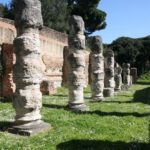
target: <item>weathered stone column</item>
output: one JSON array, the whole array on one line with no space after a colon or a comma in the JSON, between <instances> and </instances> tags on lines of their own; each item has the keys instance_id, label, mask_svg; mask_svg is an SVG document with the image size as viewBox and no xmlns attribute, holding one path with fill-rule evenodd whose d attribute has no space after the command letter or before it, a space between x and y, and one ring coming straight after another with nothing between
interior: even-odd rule
<instances>
[{"instance_id":1,"label":"weathered stone column","mask_svg":"<svg viewBox=\"0 0 150 150\"><path fill-rule=\"evenodd\" d=\"M131 68L130 70L132 78L132 82L135 83L136 83L136 82L138 78L137 72L137 68Z\"/></svg>"},{"instance_id":2,"label":"weathered stone column","mask_svg":"<svg viewBox=\"0 0 150 150\"><path fill-rule=\"evenodd\" d=\"M130 71L130 64L128 63L124 63L123 66L123 81L124 85L128 86L128 88L131 84L131 80Z\"/></svg>"},{"instance_id":3,"label":"weathered stone column","mask_svg":"<svg viewBox=\"0 0 150 150\"><path fill-rule=\"evenodd\" d=\"M105 70L104 68L105 72L104 85L105 89L104 90L104 96L106 97L113 96L114 94L114 89L115 85L114 78L114 52L112 50L108 50L105 54Z\"/></svg>"},{"instance_id":4,"label":"weathered stone column","mask_svg":"<svg viewBox=\"0 0 150 150\"><path fill-rule=\"evenodd\" d=\"M85 63L86 59L85 58L86 55L85 50L85 44L84 27L84 23L83 19L79 16L74 15L70 18L69 23L70 27L69 40L69 53L70 53L68 57L69 67L68 85L69 91L69 108L73 110L74 111L85 111L88 109L84 102L83 89L85 85Z\"/></svg>"},{"instance_id":5,"label":"weathered stone column","mask_svg":"<svg viewBox=\"0 0 150 150\"><path fill-rule=\"evenodd\" d=\"M15 124L13 128L12 132L25 135L30 135L35 134L44 130L50 128L50 125L41 121L41 115L40 110L42 106L42 95L40 91L40 84L43 75L40 61L40 46L39 33L39 29L42 28L43 23L41 13L41 4L39 0L15 0L15 24L17 31L17 37L14 41L14 48L16 55L16 63L14 67L14 81L16 84L16 91L14 95L13 101L13 105L16 111Z\"/></svg>"},{"instance_id":6,"label":"weathered stone column","mask_svg":"<svg viewBox=\"0 0 150 150\"><path fill-rule=\"evenodd\" d=\"M100 36L95 36L92 38L91 47L91 51L92 51L90 56L91 62L91 77L92 81L91 85L92 93L92 97L93 101L101 101L105 98L103 97L104 83L104 64L103 49L102 40Z\"/></svg>"},{"instance_id":7,"label":"weathered stone column","mask_svg":"<svg viewBox=\"0 0 150 150\"><path fill-rule=\"evenodd\" d=\"M69 68L68 64L68 60L67 60L69 55L69 51L68 46L65 46L63 50L63 66L62 73L63 71L62 80L62 86L67 87L68 77Z\"/></svg>"},{"instance_id":8,"label":"weathered stone column","mask_svg":"<svg viewBox=\"0 0 150 150\"><path fill-rule=\"evenodd\" d=\"M85 53L85 87L87 87L89 83L89 62L90 52L86 50L84 51Z\"/></svg>"},{"instance_id":9,"label":"weathered stone column","mask_svg":"<svg viewBox=\"0 0 150 150\"><path fill-rule=\"evenodd\" d=\"M122 86L122 69L118 63L115 63L115 78L114 76L115 82L115 91L120 91Z\"/></svg>"}]
</instances>

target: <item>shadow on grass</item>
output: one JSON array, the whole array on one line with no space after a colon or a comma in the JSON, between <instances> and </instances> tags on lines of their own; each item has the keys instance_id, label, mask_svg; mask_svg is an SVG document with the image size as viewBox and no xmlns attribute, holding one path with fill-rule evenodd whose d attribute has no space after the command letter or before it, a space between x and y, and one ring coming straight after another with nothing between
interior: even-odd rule
<instances>
[{"instance_id":1,"label":"shadow on grass","mask_svg":"<svg viewBox=\"0 0 150 150\"><path fill-rule=\"evenodd\" d=\"M120 104L127 103L133 103L133 101L132 100L122 101L112 101L108 100L110 101L102 101L102 103L116 103Z\"/></svg>"},{"instance_id":2,"label":"shadow on grass","mask_svg":"<svg viewBox=\"0 0 150 150\"><path fill-rule=\"evenodd\" d=\"M55 94L52 96L63 97L68 97L68 95L60 94Z\"/></svg>"},{"instance_id":3,"label":"shadow on grass","mask_svg":"<svg viewBox=\"0 0 150 150\"><path fill-rule=\"evenodd\" d=\"M85 94L91 94L91 91L84 91Z\"/></svg>"},{"instance_id":4,"label":"shadow on grass","mask_svg":"<svg viewBox=\"0 0 150 150\"><path fill-rule=\"evenodd\" d=\"M64 105L50 104L43 104L43 107L51 108L58 109L63 109L67 110L68 109L68 105L64 106Z\"/></svg>"},{"instance_id":5,"label":"shadow on grass","mask_svg":"<svg viewBox=\"0 0 150 150\"><path fill-rule=\"evenodd\" d=\"M85 113L90 114L96 114L100 116L112 116L123 117L128 116L141 117L145 117L150 116L150 113L143 113L143 114L135 112L130 112L132 113L128 112L104 112L97 110L96 111L86 112L84 113L87 114Z\"/></svg>"},{"instance_id":6,"label":"shadow on grass","mask_svg":"<svg viewBox=\"0 0 150 150\"><path fill-rule=\"evenodd\" d=\"M122 141L111 142L111 141L94 140L72 140L67 142L61 143L58 145L57 146L57 150L150 150L150 143L143 143L136 141L138 142L131 142L127 143Z\"/></svg>"},{"instance_id":7,"label":"shadow on grass","mask_svg":"<svg viewBox=\"0 0 150 150\"><path fill-rule=\"evenodd\" d=\"M140 90L137 90L134 95L133 101L136 102L140 102L145 104L149 104L150 106L150 87Z\"/></svg>"},{"instance_id":8,"label":"shadow on grass","mask_svg":"<svg viewBox=\"0 0 150 150\"><path fill-rule=\"evenodd\" d=\"M92 97L86 97L85 95L84 99L89 99L87 100L91 99L92 101Z\"/></svg>"},{"instance_id":9,"label":"shadow on grass","mask_svg":"<svg viewBox=\"0 0 150 150\"><path fill-rule=\"evenodd\" d=\"M143 82L145 81L141 82L143 81L140 81L136 82L136 84L145 85L150 85L150 82Z\"/></svg>"},{"instance_id":10,"label":"shadow on grass","mask_svg":"<svg viewBox=\"0 0 150 150\"><path fill-rule=\"evenodd\" d=\"M140 114L142 113L132 112L103 112L98 110L92 111L87 111L83 112L77 111L79 112L71 111L68 106L68 105L63 106L65 105L50 104L43 104L43 107L51 108L56 109L63 109L67 111L70 111L76 114L96 114L100 116L112 116L123 117L128 116L141 117L145 117L150 116L150 112L148 113L144 113Z\"/></svg>"},{"instance_id":11,"label":"shadow on grass","mask_svg":"<svg viewBox=\"0 0 150 150\"><path fill-rule=\"evenodd\" d=\"M8 129L12 127L14 122L0 121L0 131L3 132L7 131Z\"/></svg>"},{"instance_id":12,"label":"shadow on grass","mask_svg":"<svg viewBox=\"0 0 150 150\"><path fill-rule=\"evenodd\" d=\"M3 103L12 103L12 97L8 98L10 97L6 98L8 97L0 97L0 102Z\"/></svg>"}]
</instances>

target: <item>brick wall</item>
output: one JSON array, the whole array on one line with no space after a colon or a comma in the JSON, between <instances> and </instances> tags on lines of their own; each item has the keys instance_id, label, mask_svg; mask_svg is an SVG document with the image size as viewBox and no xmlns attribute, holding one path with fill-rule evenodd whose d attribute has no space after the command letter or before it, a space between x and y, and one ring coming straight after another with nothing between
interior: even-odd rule
<instances>
[{"instance_id":1,"label":"brick wall","mask_svg":"<svg viewBox=\"0 0 150 150\"><path fill-rule=\"evenodd\" d=\"M12 44L5 44L5 42L2 46L1 55L1 62L3 65L3 73L1 77L0 95L3 97L5 97L10 100L11 100L12 95L15 91L15 85L13 81L13 66L15 63L15 56L13 51L13 47Z\"/></svg>"},{"instance_id":2,"label":"brick wall","mask_svg":"<svg viewBox=\"0 0 150 150\"><path fill-rule=\"evenodd\" d=\"M62 79L63 56L63 52L64 46L67 46L68 44L67 38L68 40L67 34L61 33L52 29L45 27L40 31L41 51L41 60L38 61L40 61L45 75L44 80L48 80L50 84L50 88L48 89L53 89L61 85ZM8 60L12 65L13 61L13 60L9 58L11 52L11 50L13 55L13 49L12 47L13 41L16 36L16 30L13 21L8 19L0 18L0 45L4 45L2 49L3 49L3 57L5 57L5 59L10 59ZM11 86L4 86L6 85L12 84L12 81L8 79L11 77L12 79L12 69L5 77L5 79L3 79L3 83L2 84L2 80L0 85L3 85L3 93L1 92L0 94L4 96L4 90L7 96L12 94L8 94L12 92ZM8 89L8 87L10 88L9 92L7 91ZM49 93L51 93L50 90Z\"/></svg>"}]
</instances>

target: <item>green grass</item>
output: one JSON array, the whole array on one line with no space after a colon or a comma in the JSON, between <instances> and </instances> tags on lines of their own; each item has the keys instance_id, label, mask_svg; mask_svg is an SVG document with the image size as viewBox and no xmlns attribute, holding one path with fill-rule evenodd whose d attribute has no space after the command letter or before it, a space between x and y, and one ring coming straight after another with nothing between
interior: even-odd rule
<instances>
[{"instance_id":1,"label":"green grass","mask_svg":"<svg viewBox=\"0 0 150 150\"><path fill-rule=\"evenodd\" d=\"M6 132L0 132L0 150L64 150L150 150L150 85L145 82L146 84L142 83L134 85L127 91L121 92L116 96L109 98L107 98L105 102L97 103L90 103L91 97L90 88L85 89L85 98L86 104L90 107L90 111L85 113L78 113L70 112L66 107L68 100L68 93L66 89L60 88L57 94L52 96L43 96L43 106L42 110L43 120L51 124L53 128L49 132L42 133L32 137L27 137L15 136ZM0 103L0 129L4 125L8 126L10 124L8 122L13 120L15 113L12 107L11 103Z\"/></svg>"},{"instance_id":2,"label":"green grass","mask_svg":"<svg viewBox=\"0 0 150 150\"><path fill-rule=\"evenodd\" d=\"M139 81L148 82L150 82L150 71L149 71L144 74L140 76Z\"/></svg>"}]
</instances>

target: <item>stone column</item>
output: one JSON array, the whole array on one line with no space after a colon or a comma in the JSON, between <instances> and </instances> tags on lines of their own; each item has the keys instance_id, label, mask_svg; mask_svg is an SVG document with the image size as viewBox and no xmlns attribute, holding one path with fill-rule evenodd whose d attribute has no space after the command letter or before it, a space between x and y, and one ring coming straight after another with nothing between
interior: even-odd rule
<instances>
[{"instance_id":1,"label":"stone column","mask_svg":"<svg viewBox=\"0 0 150 150\"><path fill-rule=\"evenodd\" d=\"M15 0L15 24L17 31L17 37L14 41L14 48L16 55L16 63L13 70L14 74L14 81L16 84L16 91L14 95L13 101L13 105L15 109L16 113L15 122L13 127L12 132L19 134L26 135L30 135L35 134L44 130L50 128L50 125L41 121L41 115L40 110L42 106L42 95L40 91L40 84L43 76L42 69L40 61L40 48L39 31L42 27L43 23L41 13L41 4L39 0Z\"/></svg>"},{"instance_id":2,"label":"stone column","mask_svg":"<svg viewBox=\"0 0 150 150\"><path fill-rule=\"evenodd\" d=\"M68 60L67 60L69 55L69 51L68 46L65 46L63 50L63 66L62 73L63 71L62 80L62 86L67 87L68 76L69 68L68 64Z\"/></svg>"},{"instance_id":3,"label":"stone column","mask_svg":"<svg viewBox=\"0 0 150 150\"><path fill-rule=\"evenodd\" d=\"M120 91L122 86L122 69L118 63L115 63L115 78L114 76L115 82L115 91Z\"/></svg>"},{"instance_id":4,"label":"stone column","mask_svg":"<svg viewBox=\"0 0 150 150\"><path fill-rule=\"evenodd\" d=\"M123 81L124 85L128 86L128 88L131 84L131 80L130 71L130 64L128 63L124 63L123 66Z\"/></svg>"},{"instance_id":5,"label":"stone column","mask_svg":"<svg viewBox=\"0 0 150 150\"><path fill-rule=\"evenodd\" d=\"M85 55L86 57L85 48L85 44L84 27L84 23L83 19L79 16L74 15L70 18L69 22L70 28L69 37L69 54L68 58L69 68L68 82L69 94L69 108L73 110L74 111L84 111L88 110L88 109L84 102L83 89L85 85L85 62L86 60Z\"/></svg>"},{"instance_id":6,"label":"stone column","mask_svg":"<svg viewBox=\"0 0 150 150\"><path fill-rule=\"evenodd\" d=\"M90 56L91 62L90 60L91 64L91 77L92 81L91 85L92 93L92 97L93 101L101 101L105 98L103 97L104 83L104 64L103 49L102 40L100 36L95 36L92 38L91 47L91 51L92 51Z\"/></svg>"},{"instance_id":7,"label":"stone column","mask_svg":"<svg viewBox=\"0 0 150 150\"><path fill-rule=\"evenodd\" d=\"M115 85L114 78L114 52L112 50L108 50L107 52L106 50L105 57L105 72L104 85L105 87L104 92L104 96L106 97L113 96L114 94L114 89Z\"/></svg>"},{"instance_id":8,"label":"stone column","mask_svg":"<svg viewBox=\"0 0 150 150\"><path fill-rule=\"evenodd\" d=\"M89 62L90 52L86 50L85 51L85 87L87 87L89 83Z\"/></svg>"},{"instance_id":9,"label":"stone column","mask_svg":"<svg viewBox=\"0 0 150 150\"><path fill-rule=\"evenodd\" d=\"M137 72L137 68L131 68L130 70L132 78L133 83L137 83L136 82L138 78Z\"/></svg>"}]
</instances>

